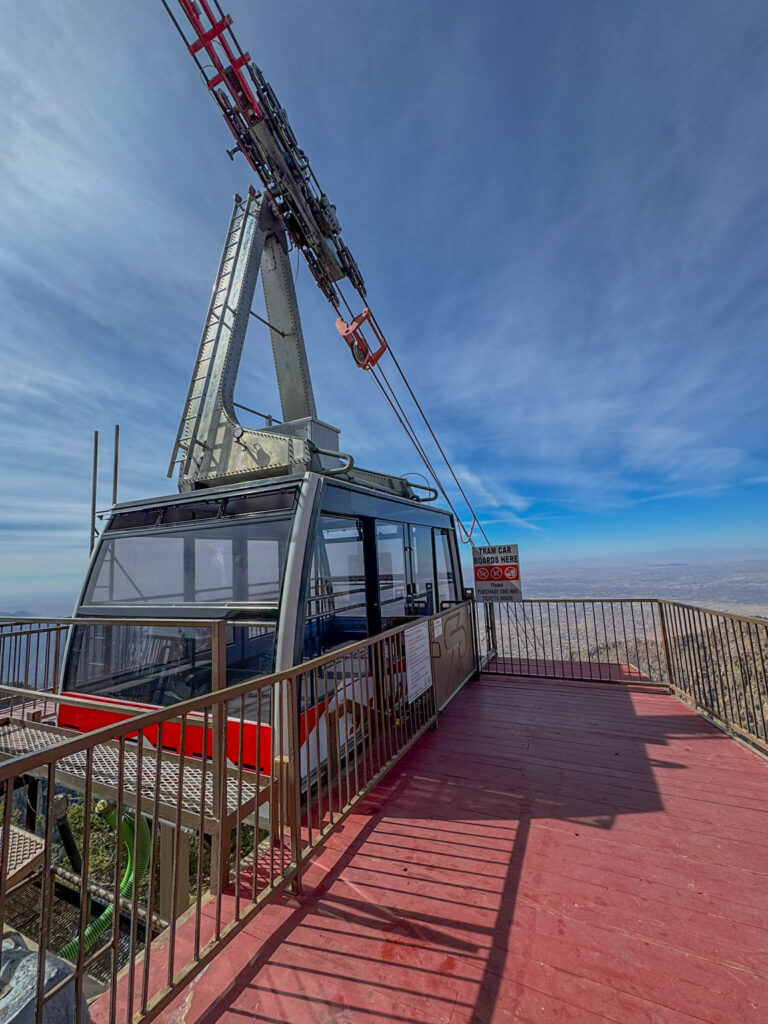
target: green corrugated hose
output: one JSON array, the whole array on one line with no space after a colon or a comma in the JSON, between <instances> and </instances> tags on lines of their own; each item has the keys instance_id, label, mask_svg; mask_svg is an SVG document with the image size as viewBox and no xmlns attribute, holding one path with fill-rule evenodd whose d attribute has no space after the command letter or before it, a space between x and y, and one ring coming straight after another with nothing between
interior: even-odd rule
<instances>
[{"instance_id":1,"label":"green corrugated hose","mask_svg":"<svg viewBox=\"0 0 768 1024\"><path fill-rule=\"evenodd\" d=\"M123 817L120 827L120 834L127 853L127 863L119 888L120 895L126 899L131 899L134 883L140 884L146 872L150 860L151 844L151 832L144 816L138 815L138 831L137 860L134 865L134 843L136 832L135 820L127 814ZM86 953L99 941L111 926L114 918L115 906L110 903L98 918L87 927L83 935L84 949ZM73 962L77 959L79 944L79 937L75 936L58 951L57 955L66 960ZM114 809L110 809L108 819L113 828L115 824ZM85 888L80 898L87 899L88 895Z\"/></svg>"}]
</instances>

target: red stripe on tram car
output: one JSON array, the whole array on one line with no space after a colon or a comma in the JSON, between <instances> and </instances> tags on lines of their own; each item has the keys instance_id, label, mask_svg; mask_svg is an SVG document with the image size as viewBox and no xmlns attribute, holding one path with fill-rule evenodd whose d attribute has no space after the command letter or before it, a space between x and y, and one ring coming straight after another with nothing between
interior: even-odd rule
<instances>
[{"instance_id":1,"label":"red stripe on tram car","mask_svg":"<svg viewBox=\"0 0 768 1024\"><path fill-rule=\"evenodd\" d=\"M88 702L103 702L131 709L124 714L111 710L101 710L81 705L81 695L65 691L62 696L73 702L59 705L58 726L86 733L131 718L137 708L148 711L159 710L156 706L135 702L122 701L103 696L88 696ZM242 761L244 768L255 769L258 749L260 771L269 775L272 761L270 726L246 721L243 725L242 748ZM162 749L181 754L181 724L177 722L165 722L144 728L143 733L148 742L156 748L161 737ZM191 712L187 719L184 741L184 755L194 757L202 757L204 731L203 716ZM240 724L238 720L228 719L226 727L226 756L233 764L237 764L241 756ZM207 756L212 756L212 732L209 718L206 742ZM128 738L135 738L138 733L128 733Z\"/></svg>"},{"instance_id":2,"label":"red stripe on tram car","mask_svg":"<svg viewBox=\"0 0 768 1024\"><path fill-rule=\"evenodd\" d=\"M322 701L317 705L308 708L300 714L299 719L300 724L299 731L299 743L302 748L309 734L311 734L317 725L318 721L329 705L331 699L327 699Z\"/></svg>"}]
</instances>

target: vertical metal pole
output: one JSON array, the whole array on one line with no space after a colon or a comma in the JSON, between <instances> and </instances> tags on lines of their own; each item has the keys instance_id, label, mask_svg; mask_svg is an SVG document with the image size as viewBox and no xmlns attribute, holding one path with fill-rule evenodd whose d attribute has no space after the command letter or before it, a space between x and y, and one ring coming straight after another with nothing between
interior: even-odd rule
<instances>
[{"instance_id":1,"label":"vertical metal pole","mask_svg":"<svg viewBox=\"0 0 768 1024\"><path fill-rule=\"evenodd\" d=\"M92 552L94 547L96 534L96 512L97 490L98 454L98 431L94 431L93 446L92 485L90 527L90 533L89 552Z\"/></svg>"},{"instance_id":2,"label":"vertical metal pole","mask_svg":"<svg viewBox=\"0 0 768 1024\"><path fill-rule=\"evenodd\" d=\"M6 914L6 889L7 883L10 845L10 829L12 817L14 789L15 778L11 777L6 780L3 787L3 807L2 811L3 825L3 840L0 846L0 918L4 930ZM0 966L2 966L2 942L0 942ZM46 813L51 814L49 805Z\"/></svg>"},{"instance_id":3,"label":"vertical metal pole","mask_svg":"<svg viewBox=\"0 0 768 1024\"><path fill-rule=\"evenodd\" d=\"M481 656L479 638L479 625L478 621L479 609L473 597L469 603L469 613L471 628L471 638L473 653L474 675L474 679L479 678Z\"/></svg>"},{"instance_id":4,"label":"vertical metal pole","mask_svg":"<svg viewBox=\"0 0 768 1024\"><path fill-rule=\"evenodd\" d=\"M113 473L112 484L112 505L117 504L118 471L119 459L119 424L115 424L114 431Z\"/></svg>"},{"instance_id":5,"label":"vertical metal pole","mask_svg":"<svg viewBox=\"0 0 768 1024\"><path fill-rule=\"evenodd\" d=\"M660 623L662 638L662 649L667 679L667 686L671 689L674 685L672 661L670 655L669 640L667 631L665 606L658 599L651 611L654 616L654 632L655 630L656 614ZM656 643L661 677L661 660L658 656L658 650L659 646L657 638Z\"/></svg>"},{"instance_id":6,"label":"vertical metal pole","mask_svg":"<svg viewBox=\"0 0 768 1024\"><path fill-rule=\"evenodd\" d=\"M288 786L287 800L292 859L296 866L296 874L291 886L291 892L299 893L301 889L303 850L301 820L300 774L300 741L297 716L296 711L289 716L288 752L289 761L287 782ZM286 681L287 698L292 708L298 710L298 696L296 686L296 676L292 674ZM309 794L309 777L307 789Z\"/></svg>"},{"instance_id":7,"label":"vertical metal pole","mask_svg":"<svg viewBox=\"0 0 768 1024\"><path fill-rule=\"evenodd\" d=\"M230 833L225 827L228 806L227 801L226 723L227 703L218 699L212 706L212 753L213 765L212 780L213 786L212 795L214 814L217 819L218 833L213 839L211 870L211 885L216 897L216 937L219 937L221 918L221 892L228 882ZM212 679L212 691L215 695L226 687L227 665L227 620L220 620L211 625Z\"/></svg>"},{"instance_id":8,"label":"vertical metal pole","mask_svg":"<svg viewBox=\"0 0 768 1024\"><path fill-rule=\"evenodd\" d=\"M57 627L54 636L54 657L52 693L57 694L59 691L59 679L60 657L60 640L62 631L62 627Z\"/></svg>"},{"instance_id":9,"label":"vertical metal pole","mask_svg":"<svg viewBox=\"0 0 768 1024\"><path fill-rule=\"evenodd\" d=\"M50 938L52 906L53 877L51 869L51 861L53 845L53 829L54 815L52 811L52 802L55 794L56 774L56 760L51 760L48 765L45 803L45 841L41 885L41 903L38 957L36 976L36 997L35 1024L42 1024L44 1005L45 960ZM12 799L12 780L8 779L5 791L6 809Z\"/></svg>"}]
</instances>

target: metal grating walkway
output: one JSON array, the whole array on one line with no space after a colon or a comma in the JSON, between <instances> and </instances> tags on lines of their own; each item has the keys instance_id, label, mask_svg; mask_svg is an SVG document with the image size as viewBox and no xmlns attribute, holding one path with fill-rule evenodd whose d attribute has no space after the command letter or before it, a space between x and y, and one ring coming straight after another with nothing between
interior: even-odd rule
<instances>
[{"instance_id":1,"label":"metal grating walkway","mask_svg":"<svg viewBox=\"0 0 768 1024\"><path fill-rule=\"evenodd\" d=\"M210 760L203 763L200 759L182 758L164 751L160 760L159 783L159 804L161 817L172 822L176 820L177 802L181 796L180 818L183 825L192 828L198 827L201 819L201 804L204 800L206 821L213 822L215 818L213 774ZM58 742L79 735L66 730L12 720L0 726L0 759L52 748ZM91 783L94 796L115 800L121 750L117 742L108 741L93 748ZM259 787L254 772L244 772L239 784L236 771L230 769L227 787L227 812L231 817L244 807L253 809L258 792L260 804L266 799L271 780L259 775ZM56 783L83 791L87 774L87 758L85 750L62 758L57 762ZM152 813L158 776L156 754L154 748L146 747L142 750L141 777L142 806L147 814ZM135 743L127 743L123 761L123 790L127 807L135 804L139 766ZM41 769L40 774L45 775L48 769ZM206 832L215 826L209 823Z\"/></svg>"},{"instance_id":2,"label":"metal grating walkway","mask_svg":"<svg viewBox=\"0 0 768 1024\"><path fill-rule=\"evenodd\" d=\"M8 846L6 882L6 888L10 888L37 869L42 864L45 846L43 839L21 828L10 825L10 840ZM5 840L5 834L4 829L0 828L0 856Z\"/></svg>"}]
</instances>

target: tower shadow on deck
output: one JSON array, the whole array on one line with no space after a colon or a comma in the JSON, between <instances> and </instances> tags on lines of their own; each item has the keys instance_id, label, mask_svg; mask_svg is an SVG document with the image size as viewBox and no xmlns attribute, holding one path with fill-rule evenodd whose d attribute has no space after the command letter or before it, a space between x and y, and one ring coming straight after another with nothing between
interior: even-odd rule
<instances>
[{"instance_id":1,"label":"tower shadow on deck","mask_svg":"<svg viewBox=\"0 0 768 1024\"><path fill-rule=\"evenodd\" d=\"M651 833L643 832L643 817L665 810L654 772L684 770L686 765L664 756L669 740L724 737L666 697L613 685L486 676L460 693L440 718L439 729L425 735L359 806L309 868L304 892L267 935L270 909L254 920L265 944L237 977L234 987L195 1019L200 1024L223 1019L279 1022L390 1020L408 1023L442 1020L457 1024L512 1020L534 993L538 1001L550 999L555 1017L558 997L544 994L559 966L543 969L532 952L542 935L551 942L555 961L567 953L560 922L568 902L596 900L597 884L610 879L622 857L638 858Z\"/></svg>"}]
</instances>

